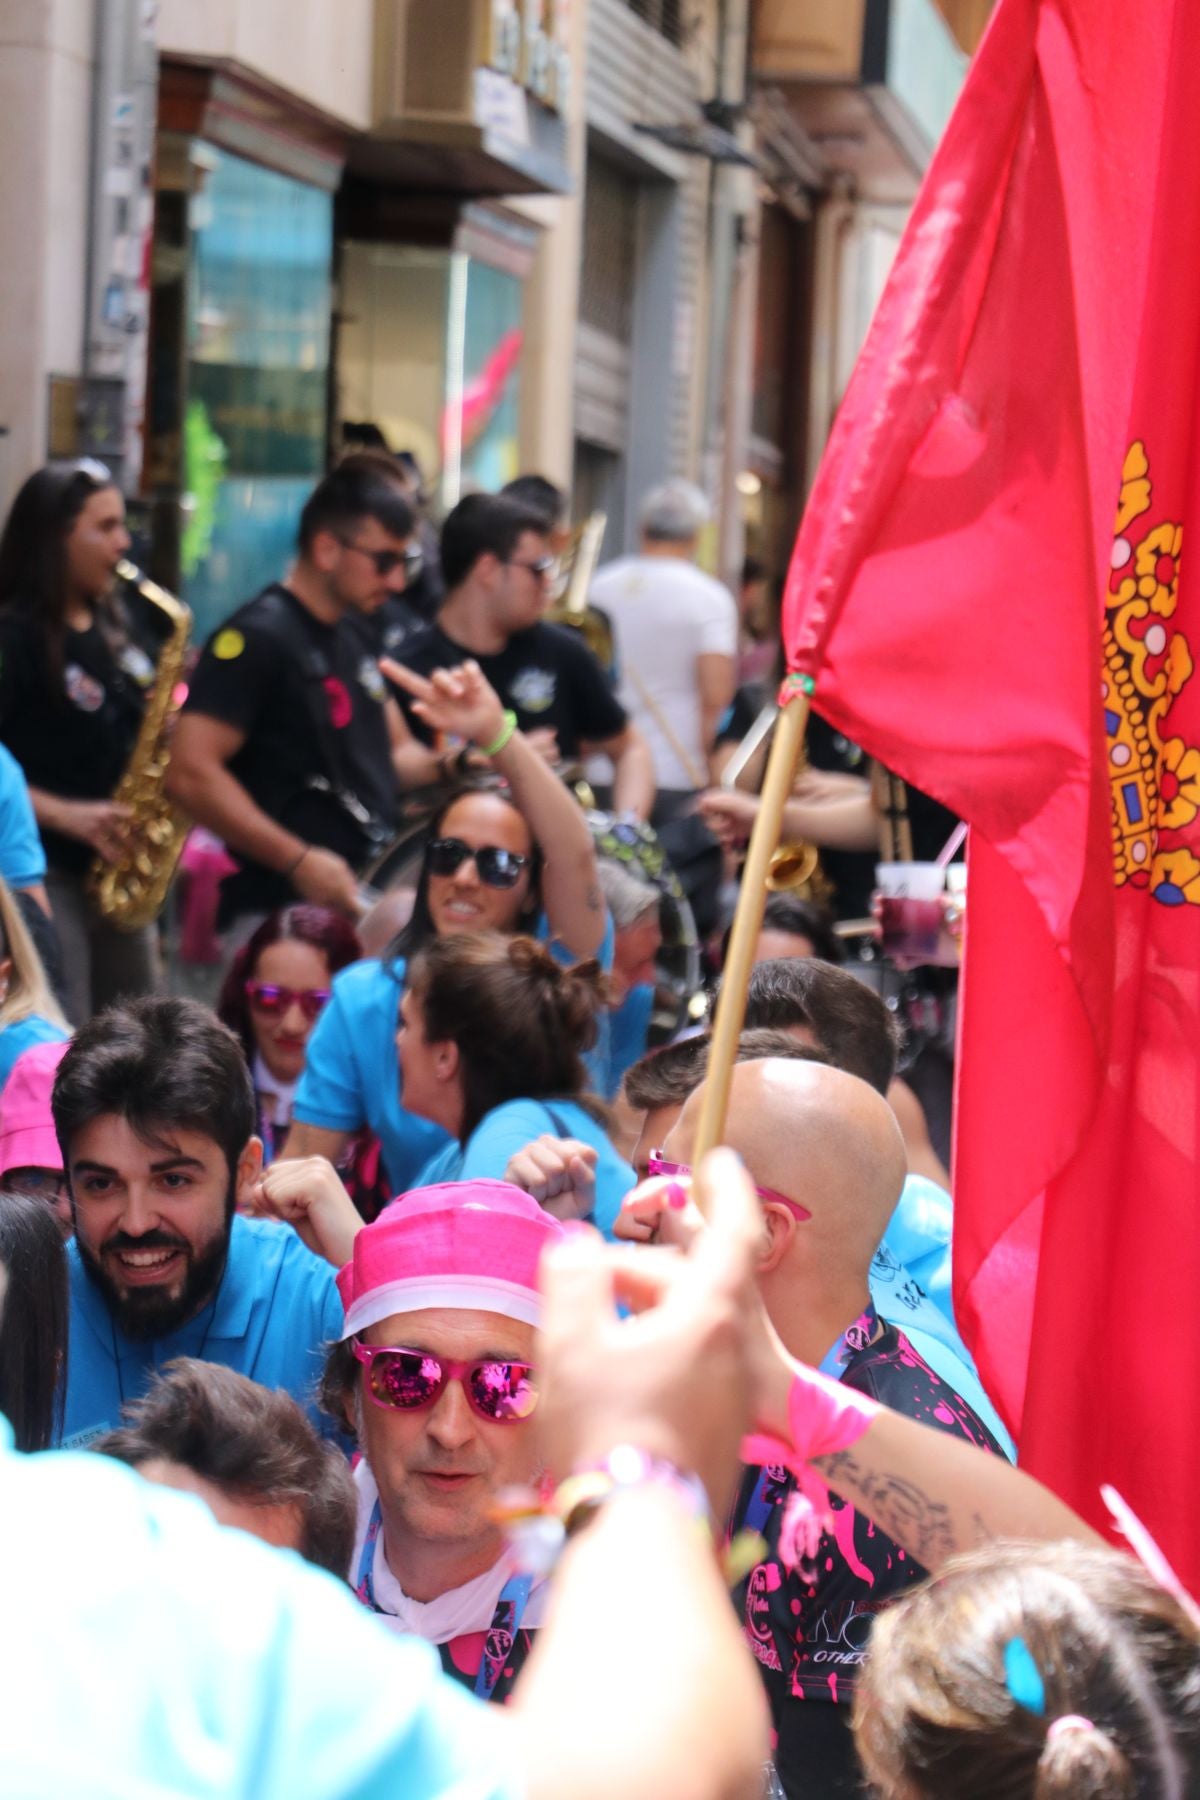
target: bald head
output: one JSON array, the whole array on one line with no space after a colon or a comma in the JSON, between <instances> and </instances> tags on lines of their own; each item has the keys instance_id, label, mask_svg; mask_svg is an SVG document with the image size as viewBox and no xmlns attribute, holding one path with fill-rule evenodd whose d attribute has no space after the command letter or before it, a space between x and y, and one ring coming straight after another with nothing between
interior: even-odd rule
<instances>
[{"instance_id":1,"label":"bald head","mask_svg":"<svg viewBox=\"0 0 1200 1800\"><path fill-rule=\"evenodd\" d=\"M740 1153L754 1182L800 1203L813 1217L798 1226L793 1243L797 1255L822 1261L831 1276L864 1278L899 1198L906 1174L905 1146L888 1102L862 1079L821 1063L768 1059L734 1067L724 1141ZM704 1091L703 1084L690 1098L664 1149L673 1160L689 1162Z\"/></svg>"}]
</instances>

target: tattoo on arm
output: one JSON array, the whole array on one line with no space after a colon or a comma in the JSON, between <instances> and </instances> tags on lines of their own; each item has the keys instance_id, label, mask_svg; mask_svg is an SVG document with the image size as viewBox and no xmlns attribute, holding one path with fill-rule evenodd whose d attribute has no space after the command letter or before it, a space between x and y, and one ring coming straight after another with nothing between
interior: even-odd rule
<instances>
[{"instance_id":1,"label":"tattoo on arm","mask_svg":"<svg viewBox=\"0 0 1200 1800\"><path fill-rule=\"evenodd\" d=\"M852 1453L845 1451L814 1459L814 1466L842 1496L859 1495L863 1509L884 1531L924 1566L936 1565L967 1546L960 1542L949 1507L931 1498L906 1476L866 1468ZM977 1529L983 1525L976 1515Z\"/></svg>"},{"instance_id":2,"label":"tattoo on arm","mask_svg":"<svg viewBox=\"0 0 1200 1800\"><path fill-rule=\"evenodd\" d=\"M603 907L603 897L600 886L593 884L588 887L585 898L588 911L599 912Z\"/></svg>"}]
</instances>

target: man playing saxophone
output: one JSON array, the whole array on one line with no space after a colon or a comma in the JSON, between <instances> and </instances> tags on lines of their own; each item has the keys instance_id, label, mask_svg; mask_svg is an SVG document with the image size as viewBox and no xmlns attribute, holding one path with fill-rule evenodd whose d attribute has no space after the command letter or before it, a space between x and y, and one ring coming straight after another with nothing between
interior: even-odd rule
<instances>
[{"instance_id":1,"label":"man playing saxophone","mask_svg":"<svg viewBox=\"0 0 1200 1800\"><path fill-rule=\"evenodd\" d=\"M112 798L135 746L163 638L169 630L114 593L115 569L129 549L122 496L109 470L87 458L76 463L52 463L30 475L16 496L0 541L0 738L22 766L47 855L46 887L59 935L67 1010L76 1025L115 1000L154 991L161 981L155 926L119 930L89 902L85 881L94 858L117 862L125 849L130 812Z\"/></svg>"}]
</instances>

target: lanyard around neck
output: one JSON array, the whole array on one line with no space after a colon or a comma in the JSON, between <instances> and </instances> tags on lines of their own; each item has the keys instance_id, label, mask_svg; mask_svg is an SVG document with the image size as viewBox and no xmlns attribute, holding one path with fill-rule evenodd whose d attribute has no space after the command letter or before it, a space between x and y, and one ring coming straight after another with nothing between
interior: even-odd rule
<instances>
[{"instance_id":1,"label":"lanyard around neck","mask_svg":"<svg viewBox=\"0 0 1200 1800\"><path fill-rule=\"evenodd\" d=\"M532 1577L524 1574L510 1576L503 1587L486 1634L474 1688L477 1697L486 1701L490 1698L504 1669L519 1631L532 1586ZM381 1503L377 1498L372 1510L356 1575L355 1592L360 1601L377 1613L385 1612L376 1599L373 1578L375 1552L382 1525Z\"/></svg>"}]
</instances>

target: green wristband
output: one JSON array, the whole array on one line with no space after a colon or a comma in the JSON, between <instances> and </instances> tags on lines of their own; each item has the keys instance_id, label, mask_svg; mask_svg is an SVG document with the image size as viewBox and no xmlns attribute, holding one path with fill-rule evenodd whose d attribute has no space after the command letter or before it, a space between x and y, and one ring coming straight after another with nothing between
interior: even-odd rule
<instances>
[{"instance_id":1,"label":"green wristband","mask_svg":"<svg viewBox=\"0 0 1200 1800\"><path fill-rule=\"evenodd\" d=\"M506 710L503 716L503 724L495 740L489 745L480 747L482 755L489 758L496 757L508 744L517 730L517 717L514 711Z\"/></svg>"}]
</instances>

